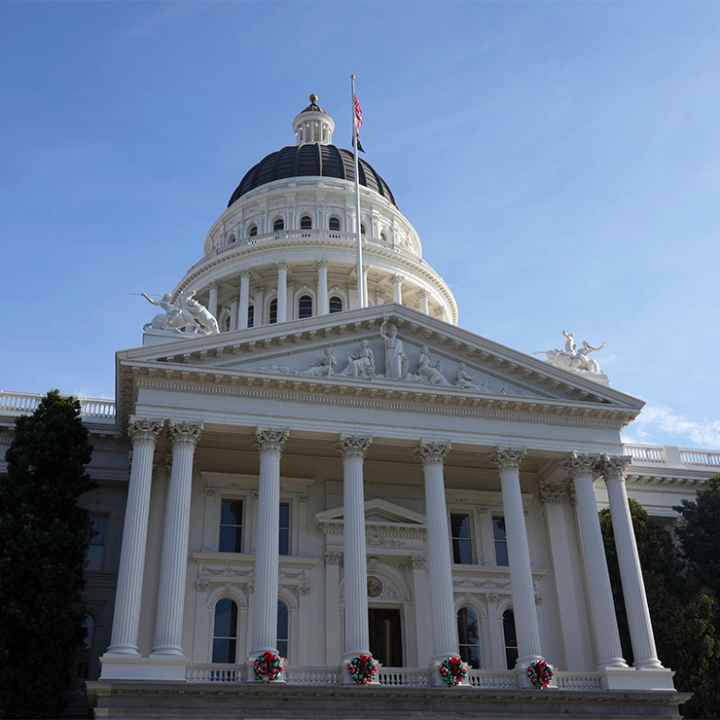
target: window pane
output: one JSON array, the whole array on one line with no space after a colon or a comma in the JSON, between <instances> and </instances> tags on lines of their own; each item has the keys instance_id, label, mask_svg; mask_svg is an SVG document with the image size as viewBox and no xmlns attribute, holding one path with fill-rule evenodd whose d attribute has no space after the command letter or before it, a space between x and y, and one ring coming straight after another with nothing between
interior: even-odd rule
<instances>
[{"instance_id":1,"label":"window pane","mask_svg":"<svg viewBox=\"0 0 720 720\"><path fill-rule=\"evenodd\" d=\"M254 305L250 305L248 309L248 328L250 328L254 327Z\"/></svg>"},{"instance_id":2,"label":"window pane","mask_svg":"<svg viewBox=\"0 0 720 720\"><path fill-rule=\"evenodd\" d=\"M221 524L238 525L242 525L243 500L231 500L223 499L221 505Z\"/></svg>"},{"instance_id":3,"label":"window pane","mask_svg":"<svg viewBox=\"0 0 720 720\"><path fill-rule=\"evenodd\" d=\"M273 299L270 304L269 309L269 323L272 324L277 323L277 300Z\"/></svg>"},{"instance_id":4,"label":"window pane","mask_svg":"<svg viewBox=\"0 0 720 720\"><path fill-rule=\"evenodd\" d=\"M104 546L107 526L107 516L92 514L90 518L91 522L91 539L90 541L91 545L97 545Z\"/></svg>"},{"instance_id":5,"label":"window pane","mask_svg":"<svg viewBox=\"0 0 720 720\"><path fill-rule=\"evenodd\" d=\"M343 306L342 299L336 296L330 297L329 305L329 309L330 313L342 312Z\"/></svg>"},{"instance_id":6,"label":"window pane","mask_svg":"<svg viewBox=\"0 0 720 720\"><path fill-rule=\"evenodd\" d=\"M228 638L215 638L213 641L213 646L212 663L234 663L236 659L236 640Z\"/></svg>"},{"instance_id":7,"label":"window pane","mask_svg":"<svg viewBox=\"0 0 720 720\"><path fill-rule=\"evenodd\" d=\"M475 612L472 608L461 608L458 612L458 634L460 644L468 644L472 645L479 643L479 636L477 616Z\"/></svg>"},{"instance_id":8,"label":"window pane","mask_svg":"<svg viewBox=\"0 0 720 720\"><path fill-rule=\"evenodd\" d=\"M237 607L234 601L226 598L218 602L215 609L215 618L214 633L215 637L235 637L237 625Z\"/></svg>"},{"instance_id":9,"label":"window pane","mask_svg":"<svg viewBox=\"0 0 720 720\"><path fill-rule=\"evenodd\" d=\"M496 565L505 567L509 566L509 560L507 550L507 543L503 541L504 542L496 542L495 545Z\"/></svg>"},{"instance_id":10,"label":"window pane","mask_svg":"<svg viewBox=\"0 0 720 720\"><path fill-rule=\"evenodd\" d=\"M288 640L282 640L278 639L277 643L277 647L279 655L283 657L287 658L288 654Z\"/></svg>"},{"instance_id":11,"label":"window pane","mask_svg":"<svg viewBox=\"0 0 720 720\"><path fill-rule=\"evenodd\" d=\"M304 216L301 218L300 225L301 229L311 229L312 227L312 221L310 217L308 216Z\"/></svg>"},{"instance_id":12,"label":"window pane","mask_svg":"<svg viewBox=\"0 0 720 720\"><path fill-rule=\"evenodd\" d=\"M329 229L332 231L339 231L340 229L340 223L339 219L335 217L331 217L329 221Z\"/></svg>"},{"instance_id":13,"label":"window pane","mask_svg":"<svg viewBox=\"0 0 720 720\"><path fill-rule=\"evenodd\" d=\"M290 555L290 503L280 503L279 534L279 555Z\"/></svg>"},{"instance_id":14,"label":"window pane","mask_svg":"<svg viewBox=\"0 0 720 720\"><path fill-rule=\"evenodd\" d=\"M473 564L471 515L462 513L451 513L451 530L453 541L453 561L457 564Z\"/></svg>"},{"instance_id":15,"label":"window pane","mask_svg":"<svg viewBox=\"0 0 720 720\"><path fill-rule=\"evenodd\" d=\"M473 564L472 544L470 541L461 539L453 539L453 562L456 564Z\"/></svg>"},{"instance_id":16,"label":"window pane","mask_svg":"<svg viewBox=\"0 0 720 720\"><path fill-rule=\"evenodd\" d=\"M239 526L221 526L220 530L219 547L219 552L225 552L238 553L242 552L242 528Z\"/></svg>"},{"instance_id":17,"label":"window pane","mask_svg":"<svg viewBox=\"0 0 720 720\"><path fill-rule=\"evenodd\" d=\"M96 571L102 570L104 563L104 546L100 545L90 545L87 552L86 567L87 570Z\"/></svg>"},{"instance_id":18,"label":"window pane","mask_svg":"<svg viewBox=\"0 0 720 720\"><path fill-rule=\"evenodd\" d=\"M277 612L277 647L279 654L283 657L287 657L288 653L289 627L289 615L287 606L283 601L278 601Z\"/></svg>"},{"instance_id":19,"label":"window pane","mask_svg":"<svg viewBox=\"0 0 720 720\"><path fill-rule=\"evenodd\" d=\"M493 527L494 537L496 541L501 540L506 540L506 534L505 521L504 517L500 516L493 516Z\"/></svg>"},{"instance_id":20,"label":"window pane","mask_svg":"<svg viewBox=\"0 0 720 720\"><path fill-rule=\"evenodd\" d=\"M298 315L299 319L307 318L312 316L313 312L313 302L312 297L305 295L300 298L298 304Z\"/></svg>"},{"instance_id":21,"label":"window pane","mask_svg":"<svg viewBox=\"0 0 720 720\"><path fill-rule=\"evenodd\" d=\"M480 669L480 657L479 646L474 646L460 645L459 649L462 660L468 663L472 669Z\"/></svg>"},{"instance_id":22,"label":"window pane","mask_svg":"<svg viewBox=\"0 0 720 720\"><path fill-rule=\"evenodd\" d=\"M506 610L503 614L503 628L506 650L506 662L508 670L514 668L518 657L517 638L514 618L514 614L512 610Z\"/></svg>"},{"instance_id":23,"label":"window pane","mask_svg":"<svg viewBox=\"0 0 720 720\"><path fill-rule=\"evenodd\" d=\"M451 514L452 536L455 538L464 538L468 539L471 537L470 524L470 516L466 514L460 514L455 513Z\"/></svg>"},{"instance_id":24,"label":"window pane","mask_svg":"<svg viewBox=\"0 0 720 720\"><path fill-rule=\"evenodd\" d=\"M282 219L276 219L273 224L273 230L275 231L279 231L284 229L284 220Z\"/></svg>"}]
</instances>

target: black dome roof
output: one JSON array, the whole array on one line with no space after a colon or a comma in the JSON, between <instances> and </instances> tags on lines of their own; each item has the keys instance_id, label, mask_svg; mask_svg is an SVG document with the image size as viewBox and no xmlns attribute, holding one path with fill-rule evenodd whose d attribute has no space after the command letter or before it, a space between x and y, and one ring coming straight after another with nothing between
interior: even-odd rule
<instances>
[{"instance_id":1,"label":"black dome roof","mask_svg":"<svg viewBox=\"0 0 720 720\"><path fill-rule=\"evenodd\" d=\"M354 156L352 152L335 146L316 143L288 146L269 154L247 172L229 200L228 207L249 191L273 181L294 177L313 176L329 177L355 181ZM377 192L397 207L392 191L380 175L364 160L360 159L359 164L360 184Z\"/></svg>"}]
</instances>

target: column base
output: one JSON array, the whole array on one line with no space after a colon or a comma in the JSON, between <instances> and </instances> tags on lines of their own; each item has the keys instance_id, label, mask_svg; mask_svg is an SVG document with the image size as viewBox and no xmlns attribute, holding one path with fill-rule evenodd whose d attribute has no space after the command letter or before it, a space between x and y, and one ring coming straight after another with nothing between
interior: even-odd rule
<instances>
[{"instance_id":1,"label":"column base","mask_svg":"<svg viewBox=\"0 0 720 720\"><path fill-rule=\"evenodd\" d=\"M145 657L111 653L106 652L100 659L102 665L101 680L160 680L185 681L186 677L187 658L183 656L156 656Z\"/></svg>"},{"instance_id":2,"label":"column base","mask_svg":"<svg viewBox=\"0 0 720 720\"><path fill-rule=\"evenodd\" d=\"M667 669L639 670L632 668L621 670L605 670L603 674L602 685L605 690L645 690L650 691L657 690L674 691L673 672Z\"/></svg>"},{"instance_id":3,"label":"column base","mask_svg":"<svg viewBox=\"0 0 720 720\"><path fill-rule=\"evenodd\" d=\"M376 686L380 685L379 678L381 668L381 664L375 660L370 652L366 652L358 651L359 652L346 653L343 657L341 669L342 675L342 684L350 686ZM370 678L367 682L356 682L353 678L349 669L348 664L355 658L365 656L370 657L374 663L377 670Z\"/></svg>"}]
</instances>

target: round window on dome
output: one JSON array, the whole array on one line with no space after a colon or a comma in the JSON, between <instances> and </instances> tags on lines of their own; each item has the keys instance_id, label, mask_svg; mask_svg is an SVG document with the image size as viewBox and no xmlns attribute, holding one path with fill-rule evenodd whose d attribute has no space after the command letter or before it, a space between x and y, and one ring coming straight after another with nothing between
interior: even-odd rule
<instances>
[{"instance_id":1,"label":"round window on dome","mask_svg":"<svg viewBox=\"0 0 720 720\"><path fill-rule=\"evenodd\" d=\"M273 230L277 232L277 231L281 231L284 230L284 219L282 218L278 218L274 220L273 225Z\"/></svg>"},{"instance_id":2,"label":"round window on dome","mask_svg":"<svg viewBox=\"0 0 720 720\"><path fill-rule=\"evenodd\" d=\"M343 308L343 299L337 296L332 296L329 301L329 313L335 313L342 312Z\"/></svg>"},{"instance_id":3,"label":"round window on dome","mask_svg":"<svg viewBox=\"0 0 720 720\"><path fill-rule=\"evenodd\" d=\"M307 230L312 229L312 221L311 217L307 215L302 215L300 222L300 228L303 230Z\"/></svg>"},{"instance_id":4,"label":"round window on dome","mask_svg":"<svg viewBox=\"0 0 720 720\"><path fill-rule=\"evenodd\" d=\"M253 224L249 227L248 231L248 235L249 237L253 237L257 236L258 232L258 230L257 225Z\"/></svg>"},{"instance_id":5,"label":"round window on dome","mask_svg":"<svg viewBox=\"0 0 720 720\"><path fill-rule=\"evenodd\" d=\"M331 217L329 220L329 230L332 231L337 231L339 232L341 228L340 226L340 222L339 218L335 217Z\"/></svg>"}]
</instances>

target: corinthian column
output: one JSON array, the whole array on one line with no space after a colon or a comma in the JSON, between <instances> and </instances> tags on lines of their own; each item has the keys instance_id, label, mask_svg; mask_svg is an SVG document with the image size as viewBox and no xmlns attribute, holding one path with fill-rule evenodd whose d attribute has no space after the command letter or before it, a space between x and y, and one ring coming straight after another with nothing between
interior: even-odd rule
<instances>
[{"instance_id":1,"label":"corinthian column","mask_svg":"<svg viewBox=\"0 0 720 720\"><path fill-rule=\"evenodd\" d=\"M444 460L451 446L448 442L421 442L418 447L418 455L423 464L425 491L425 505L427 534L426 538L432 619L433 655L435 663L441 662L449 656L458 654L457 626L454 601L452 570L444 478ZM433 682L439 685L439 676L433 672Z\"/></svg>"},{"instance_id":2,"label":"corinthian column","mask_svg":"<svg viewBox=\"0 0 720 720\"><path fill-rule=\"evenodd\" d=\"M637 546L629 507L624 474L624 467L631 458L605 456L601 465L607 487L614 537L633 652L635 668L641 670L653 670L664 669L657 654Z\"/></svg>"},{"instance_id":3,"label":"corinthian column","mask_svg":"<svg viewBox=\"0 0 720 720\"><path fill-rule=\"evenodd\" d=\"M328 261L324 259L318 263L318 286L317 315L327 314L329 311L328 284Z\"/></svg>"},{"instance_id":4,"label":"corinthian column","mask_svg":"<svg viewBox=\"0 0 720 720\"><path fill-rule=\"evenodd\" d=\"M193 462L195 449L203 428L202 424L170 421L170 435L172 442L172 466L167 494L163 535L157 612L152 654L165 655L183 657L182 636L187 563Z\"/></svg>"},{"instance_id":5,"label":"corinthian column","mask_svg":"<svg viewBox=\"0 0 720 720\"><path fill-rule=\"evenodd\" d=\"M279 554L280 458L288 437L288 432L284 430L258 429L255 437L260 457L259 480L259 491L255 535L255 589L253 609L253 627L252 660L261 653L267 651L277 652L277 623Z\"/></svg>"},{"instance_id":6,"label":"corinthian column","mask_svg":"<svg viewBox=\"0 0 720 720\"><path fill-rule=\"evenodd\" d=\"M157 439L164 422L132 417L129 424L128 433L132 441L132 460L125 517L112 630L111 644L107 651L109 654L138 655L138 636L140 616L142 586L145 560L153 460Z\"/></svg>"},{"instance_id":7,"label":"corinthian column","mask_svg":"<svg viewBox=\"0 0 720 720\"><path fill-rule=\"evenodd\" d=\"M574 453L564 462L574 482L579 535L595 646L598 671L628 668L623 658L609 575L593 485L594 481L594 469L599 457Z\"/></svg>"},{"instance_id":8,"label":"corinthian column","mask_svg":"<svg viewBox=\"0 0 720 720\"><path fill-rule=\"evenodd\" d=\"M525 450L516 448L497 448L493 459L499 470L501 485L508 554L511 574L511 588L518 645L518 667L526 666L542 656L529 551L525 518L519 475L520 464L525 455Z\"/></svg>"},{"instance_id":9,"label":"corinthian column","mask_svg":"<svg viewBox=\"0 0 720 720\"><path fill-rule=\"evenodd\" d=\"M344 538L344 590L345 612L344 621L345 633L344 664L356 656L370 654L369 646L366 539L365 530L363 472L364 455L371 443L370 437L342 436L339 445L343 460ZM352 681L346 671L344 675L346 682Z\"/></svg>"}]
</instances>

